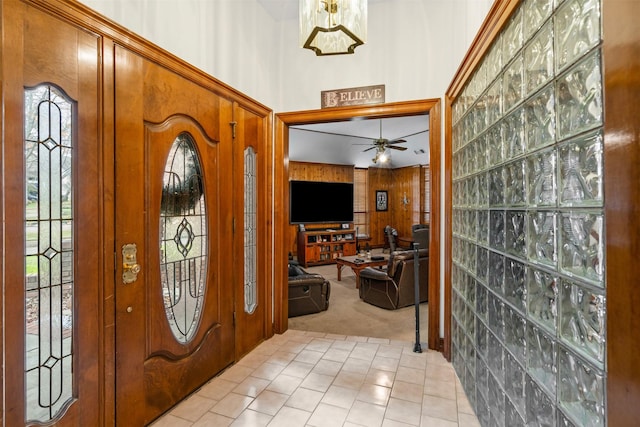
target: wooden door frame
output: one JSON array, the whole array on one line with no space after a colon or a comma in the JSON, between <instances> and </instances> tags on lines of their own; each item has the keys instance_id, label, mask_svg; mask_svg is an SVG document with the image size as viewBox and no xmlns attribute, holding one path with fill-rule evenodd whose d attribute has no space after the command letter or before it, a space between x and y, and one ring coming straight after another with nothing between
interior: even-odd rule
<instances>
[{"instance_id":1,"label":"wooden door frame","mask_svg":"<svg viewBox=\"0 0 640 427\"><path fill-rule=\"evenodd\" d=\"M288 255L287 243L291 240L289 234L289 189L288 185L289 163L289 126L344 121L356 118L365 118L369 119L429 114L429 138L431 201L431 228L429 272L429 284L428 334L427 341L429 349L443 350L443 342L440 337L440 260L441 248L440 241L441 219L440 213L441 199L441 99L426 99L412 101L363 106L353 106L316 110L301 111L276 114L274 144L274 214L275 228L274 251L274 331L281 334L288 329L288 286L286 262Z\"/></svg>"}]
</instances>

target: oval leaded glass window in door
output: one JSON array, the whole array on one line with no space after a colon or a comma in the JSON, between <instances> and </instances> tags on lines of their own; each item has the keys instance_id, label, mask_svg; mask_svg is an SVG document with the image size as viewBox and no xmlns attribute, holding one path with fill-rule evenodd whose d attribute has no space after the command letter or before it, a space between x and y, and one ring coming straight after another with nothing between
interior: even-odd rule
<instances>
[{"instance_id":1,"label":"oval leaded glass window in door","mask_svg":"<svg viewBox=\"0 0 640 427\"><path fill-rule=\"evenodd\" d=\"M168 321L174 337L181 343L186 343L194 336L201 316L206 282L207 252L207 221L203 178L200 160L192 137L186 133L181 133L175 140L169 152L164 172L160 216L160 261L162 294Z\"/></svg>"},{"instance_id":2,"label":"oval leaded glass window in door","mask_svg":"<svg viewBox=\"0 0 640 427\"><path fill-rule=\"evenodd\" d=\"M25 110L24 115L25 219L25 381L26 385L25 408L27 421L47 423L57 417L71 400L74 386L73 366L75 353L72 338L72 331L75 319L74 304L74 258L72 165L73 147L73 102L59 89L50 85L41 85L24 91Z\"/></svg>"}]
</instances>

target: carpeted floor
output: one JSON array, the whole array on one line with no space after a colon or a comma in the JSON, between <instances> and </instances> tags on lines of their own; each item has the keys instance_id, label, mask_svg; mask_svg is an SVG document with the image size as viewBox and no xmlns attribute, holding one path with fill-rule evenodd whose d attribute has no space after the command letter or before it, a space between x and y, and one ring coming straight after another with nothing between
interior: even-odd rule
<instances>
[{"instance_id":1,"label":"carpeted floor","mask_svg":"<svg viewBox=\"0 0 640 427\"><path fill-rule=\"evenodd\" d=\"M342 272L342 280L337 282L337 268L335 264L306 268L307 271L321 274L331 282L331 288L330 301L328 310L318 313L290 318L288 328L297 330L330 333L341 335L361 336L403 341L415 342L416 334L415 307L411 306L395 310L387 310L369 304L360 300L355 284L355 275L349 267L343 267ZM427 339L427 303L422 303L420 307L420 342L424 349Z\"/></svg>"}]
</instances>

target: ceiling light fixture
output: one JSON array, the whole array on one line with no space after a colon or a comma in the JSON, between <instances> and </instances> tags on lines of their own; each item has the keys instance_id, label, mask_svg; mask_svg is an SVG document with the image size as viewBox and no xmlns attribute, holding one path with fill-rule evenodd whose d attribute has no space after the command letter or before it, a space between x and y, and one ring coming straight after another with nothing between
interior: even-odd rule
<instances>
[{"instance_id":1,"label":"ceiling light fixture","mask_svg":"<svg viewBox=\"0 0 640 427\"><path fill-rule=\"evenodd\" d=\"M381 163L385 163L389 160L390 156L390 155L386 153L385 147L381 147L377 149L376 154L372 161L375 165L378 161Z\"/></svg>"},{"instance_id":2,"label":"ceiling light fixture","mask_svg":"<svg viewBox=\"0 0 640 427\"><path fill-rule=\"evenodd\" d=\"M354 53L355 48L365 43L367 35L367 0L300 0L299 6L300 42L301 47L313 50L317 56L349 54Z\"/></svg>"}]
</instances>

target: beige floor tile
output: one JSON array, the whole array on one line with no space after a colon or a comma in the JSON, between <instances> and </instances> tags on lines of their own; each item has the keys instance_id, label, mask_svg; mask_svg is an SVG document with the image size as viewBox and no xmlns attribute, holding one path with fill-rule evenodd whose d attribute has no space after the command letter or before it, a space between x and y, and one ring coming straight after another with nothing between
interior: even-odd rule
<instances>
[{"instance_id":1,"label":"beige floor tile","mask_svg":"<svg viewBox=\"0 0 640 427\"><path fill-rule=\"evenodd\" d=\"M388 402L389 398L391 394L391 388L373 384L364 384L360 390L357 396L357 400L378 405L386 406Z\"/></svg>"},{"instance_id":2,"label":"beige floor tile","mask_svg":"<svg viewBox=\"0 0 640 427\"><path fill-rule=\"evenodd\" d=\"M270 381L276 378L285 368L285 366L278 364L266 362L259 367L253 371L251 375L254 377L265 379Z\"/></svg>"},{"instance_id":3,"label":"beige floor tile","mask_svg":"<svg viewBox=\"0 0 640 427\"><path fill-rule=\"evenodd\" d=\"M391 393L391 398L401 399L421 404L423 400L423 386L419 384L408 383L403 381L395 381L392 388Z\"/></svg>"},{"instance_id":4,"label":"beige floor tile","mask_svg":"<svg viewBox=\"0 0 640 427\"><path fill-rule=\"evenodd\" d=\"M334 385L330 387L321 400L321 402L325 404L343 408L350 409L357 396L360 391L357 390Z\"/></svg>"},{"instance_id":5,"label":"beige floor tile","mask_svg":"<svg viewBox=\"0 0 640 427\"><path fill-rule=\"evenodd\" d=\"M458 427L458 422L436 418L424 415L422 415L420 427ZM461 425L461 427L466 427L465 425Z\"/></svg>"},{"instance_id":6,"label":"beige floor tile","mask_svg":"<svg viewBox=\"0 0 640 427\"><path fill-rule=\"evenodd\" d=\"M454 382L446 381L441 381L437 380L427 379L424 385L424 393L433 396L435 396L453 400L456 400L457 396L455 384Z\"/></svg>"},{"instance_id":7,"label":"beige floor tile","mask_svg":"<svg viewBox=\"0 0 640 427\"><path fill-rule=\"evenodd\" d=\"M469 414L475 416L475 412L471 406L470 402L469 402L467 397L463 394L457 394L457 400L458 412Z\"/></svg>"},{"instance_id":8,"label":"beige floor tile","mask_svg":"<svg viewBox=\"0 0 640 427\"><path fill-rule=\"evenodd\" d=\"M312 371L315 373L334 376L338 374L342 367L343 363L339 362L325 360L321 360L313 367Z\"/></svg>"},{"instance_id":9,"label":"beige floor tile","mask_svg":"<svg viewBox=\"0 0 640 427\"><path fill-rule=\"evenodd\" d=\"M234 393L230 393L217 403L211 408L211 412L213 412L228 417L234 418L238 417L243 410L252 403L254 399L248 396L241 395Z\"/></svg>"},{"instance_id":10,"label":"beige floor tile","mask_svg":"<svg viewBox=\"0 0 640 427\"><path fill-rule=\"evenodd\" d=\"M382 427L412 427L413 425L385 418L383 421Z\"/></svg>"},{"instance_id":11,"label":"beige floor tile","mask_svg":"<svg viewBox=\"0 0 640 427\"><path fill-rule=\"evenodd\" d=\"M247 409L241 413L231 425L231 427L262 427L267 426L273 417L269 415L249 409Z\"/></svg>"},{"instance_id":12,"label":"beige floor tile","mask_svg":"<svg viewBox=\"0 0 640 427\"><path fill-rule=\"evenodd\" d=\"M281 373L284 375L288 375L301 378L305 378L312 370L317 365L295 361L292 361Z\"/></svg>"},{"instance_id":13,"label":"beige floor tile","mask_svg":"<svg viewBox=\"0 0 640 427\"><path fill-rule=\"evenodd\" d=\"M215 400L220 400L233 390L234 388L238 386L238 383L230 381L218 377L213 379L203 386L198 390L197 394L203 397L209 398Z\"/></svg>"},{"instance_id":14,"label":"beige floor tile","mask_svg":"<svg viewBox=\"0 0 640 427\"><path fill-rule=\"evenodd\" d=\"M456 376L452 366L442 365L428 365L425 373L425 377L429 379L443 381L456 382Z\"/></svg>"},{"instance_id":15,"label":"beige floor tile","mask_svg":"<svg viewBox=\"0 0 640 427\"><path fill-rule=\"evenodd\" d=\"M170 414L193 422L198 420L203 415L211 409L216 403L216 401L202 397L196 394L194 394L181 402L170 411Z\"/></svg>"},{"instance_id":16,"label":"beige floor tile","mask_svg":"<svg viewBox=\"0 0 640 427\"><path fill-rule=\"evenodd\" d=\"M337 386L341 386L347 388L359 390L363 383L366 376L367 375L363 373L349 372L341 371L335 378L333 384Z\"/></svg>"},{"instance_id":17,"label":"beige floor tile","mask_svg":"<svg viewBox=\"0 0 640 427\"><path fill-rule=\"evenodd\" d=\"M366 374L371 366L371 361L368 360L349 357L344 363L342 367L342 372L350 372L355 373Z\"/></svg>"},{"instance_id":18,"label":"beige floor tile","mask_svg":"<svg viewBox=\"0 0 640 427\"><path fill-rule=\"evenodd\" d=\"M317 338L313 340L305 347L305 351L306 350L316 351L324 353L325 352L330 348L334 341L329 339L323 338Z\"/></svg>"},{"instance_id":19,"label":"beige floor tile","mask_svg":"<svg viewBox=\"0 0 640 427\"><path fill-rule=\"evenodd\" d=\"M257 397L270 383L271 381L251 376L246 378L243 382L237 385L233 390L234 394L235 393L252 397Z\"/></svg>"},{"instance_id":20,"label":"beige floor tile","mask_svg":"<svg viewBox=\"0 0 640 427\"><path fill-rule=\"evenodd\" d=\"M459 413L459 426L462 427L480 427L480 423L475 415L463 413Z\"/></svg>"},{"instance_id":21,"label":"beige floor tile","mask_svg":"<svg viewBox=\"0 0 640 427\"><path fill-rule=\"evenodd\" d=\"M294 360L297 355L297 353L286 351L278 351L269 357L265 362L286 366L293 360Z\"/></svg>"},{"instance_id":22,"label":"beige floor tile","mask_svg":"<svg viewBox=\"0 0 640 427\"><path fill-rule=\"evenodd\" d=\"M396 359L400 359L403 351L401 346L395 345L381 345L378 349L376 356L385 357Z\"/></svg>"},{"instance_id":23,"label":"beige floor tile","mask_svg":"<svg viewBox=\"0 0 640 427\"><path fill-rule=\"evenodd\" d=\"M381 356L379 351L374 359L371 364L371 368L380 370L391 371L395 372L398 368L399 364L399 359L389 357Z\"/></svg>"},{"instance_id":24,"label":"beige floor tile","mask_svg":"<svg viewBox=\"0 0 640 427\"><path fill-rule=\"evenodd\" d=\"M372 369L370 369L365 378L365 383L378 385L386 387L391 387L395 379L396 373L389 371L383 371Z\"/></svg>"},{"instance_id":25,"label":"beige floor tile","mask_svg":"<svg viewBox=\"0 0 640 427\"><path fill-rule=\"evenodd\" d=\"M367 342L377 344L382 344L386 345L389 344L389 339L379 338L369 338L367 341Z\"/></svg>"},{"instance_id":26,"label":"beige floor tile","mask_svg":"<svg viewBox=\"0 0 640 427\"><path fill-rule=\"evenodd\" d=\"M307 423L309 426L318 427L333 427L342 426L345 421L348 414L348 410L344 408L334 406L322 403L320 403L312 415Z\"/></svg>"},{"instance_id":27,"label":"beige floor tile","mask_svg":"<svg viewBox=\"0 0 640 427\"><path fill-rule=\"evenodd\" d=\"M288 395L265 390L249 405L249 409L270 415L275 415L282 407L286 401L289 397Z\"/></svg>"},{"instance_id":28,"label":"beige floor tile","mask_svg":"<svg viewBox=\"0 0 640 427\"><path fill-rule=\"evenodd\" d=\"M219 377L220 378L225 380L232 381L240 384L243 380L254 372L254 369L247 366L237 365L233 365L223 372Z\"/></svg>"},{"instance_id":29,"label":"beige floor tile","mask_svg":"<svg viewBox=\"0 0 640 427\"><path fill-rule=\"evenodd\" d=\"M350 341L342 340L340 341L335 341L330 348L340 350L345 350L351 352L357 343L354 341Z\"/></svg>"},{"instance_id":30,"label":"beige floor tile","mask_svg":"<svg viewBox=\"0 0 640 427\"><path fill-rule=\"evenodd\" d=\"M367 342L368 338L369 337L357 336L347 336L345 340L346 341L365 342Z\"/></svg>"},{"instance_id":31,"label":"beige floor tile","mask_svg":"<svg viewBox=\"0 0 640 427\"><path fill-rule=\"evenodd\" d=\"M326 351L322 357L322 359L327 360L339 362L345 362L349 356L350 350L339 349L335 348L331 348Z\"/></svg>"},{"instance_id":32,"label":"beige floor tile","mask_svg":"<svg viewBox=\"0 0 640 427\"><path fill-rule=\"evenodd\" d=\"M279 411L270 423L269 426L278 427L304 427L311 415L311 413L303 410L285 406Z\"/></svg>"},{"instance_id":33,"label":"beige floor tile","mask_svg":"<svg viewBox=\"0 0 640 427\"><path fill-rule=\"evenodd\" d=\"M384 407L370 403L359 401L355 401L347 416L347 421L359 424L360 425L370 427L374 427L381 426L384 417L385 409Z\"/></svg>"},{"instance_id":34,"label":"beige floor tile","mask_svg":"<svg viewBox=\"0 0 640 427\"><path fill-rule=\"evenodd\" d=\"M429 395L425 395L422 403L423 409L423 415L431 416L431 417L444 419L457 422L458 420L457 404L455 400L446 399Z\"/></svg>"},{"instance_id":35,"label":"beige floor tile","mask_svg":"<svg viewBox=\"0 0 640 427\"><path fill-rule=\"evenodd\" d=\"M334 380L335 377L331 375L325 375L312 372L307 375L300 385L300 387L324 393L326 392Z\"/></svg>"},{"instance_id":36,"label":"beige floor tile","mask_svg":"<svg viewBox=\"0 0 640 427\"><path fill-rule=\"evenodd\" d=\"M417 384L424 385L425 377L425 370L416 368L401 366L399 366L396 372L395 380Z\"/></svg>"},{"instance_id":37,"label":"beige floor tile","mask_svg":"<svg viewBox=\"0 0 640 427\"><path fill-rule=\"evenodd\" d=\"M408 401L394 398L390 398L385 415L386 419L397 421L414 426L418 426L420 422L422 406L418 403Z\"/></svg>"},{"instance_id":38,"label":"beige floor tile","mask_svg":"<svg viewBox=\"0 0 640 427\"><path fill-rule=\"evenodd\" d=\"M284 394L290 396L297 388L301 384L302 380L301 378L282 374L277 377L271 382L266 389L274 392Z\"/></svg>"},{"instance_id":39,"label":"beige floor tile","mask_svg":"<svg viewBox=\"0 0 640 427\"><path fill-rule=\"evenodd\" d=\"M294 392L286 402L284 406L294 407L292 408L300 409L312 413L316 408L319 403L324 396L324 392L321 392L309 389L303 388L299 388Z\"/></svg>"},{"instance_id":40,"label":"beige floor tile","mask_svg":"<svg viewBox=\"0 0 640 427\"><path fill-rule=\"evenodd\" d=\"M152 424L150 425L153 427L190 427L194 424L187 420L168 414L162 417Z\"/></svg>"},{"instance_id":41,"label":"beige floor tile","mask_svg":"<svg viewBox=\"0 0 640 427\"><path fill-rule=\"evenodd\" d=\"M371 343L362 343L357 344L352 351L350 357L360 359L371 361L373 360L379 347L379 344Z\"/></svg>"},{"instance_id":42,"label":"beige floor tile","mask_svg":"<svg viewBox=\"0 0 640 427\"><path fill-rule=\"evenodd\" d=\"M321 359L325 352L305 349L299 353L294 360L298 362L311 364L315 364Z\"/></svg>"},{"instance_id":43,"label":"beige floor tile","mask_svg":"<svg viewBox=\"0 0 640 427\"><path fill-rule=\"evenodd\" d=\"M427 362L426 357L424 353L409 353L404 351L400 359L399 366L412 368L424 370L426 366Z\"/></svg>"},{"instance_id":44,"label":"beige floor tile","mask_svg":"<svg viewBox=\"0 0 640 427\"><path fill-rule=\"evenodd\" d=\"M258 367L269 359L269 356L267 355L256 353L250 353L241 359L237 364L242 366L246 366L250 368L254 369Z\"/></svg>"},{"instance_id":45,"label":"beige floor tile","mask_svg":"<svg viewBox=\"0 0 640 427\"><path fill-rule=\"evenodd\" d=\"M332 339L338 341L343 341L346 339L346 335L334 334L329 333L325 335L325 338L330 339Z\"/></svg>"},{"instance_id":46,"label":"beige floor tile","mask_svg":"<svg viewBox=\"0 0 640 427\"><path fill-rule=\"evenodd\" d=\"M225 427L229 426L234 422L234 418L230 418L216 413L209 412L203 415L197 422L193 423L192 427Z\"/></svg>"}]
</instances>

